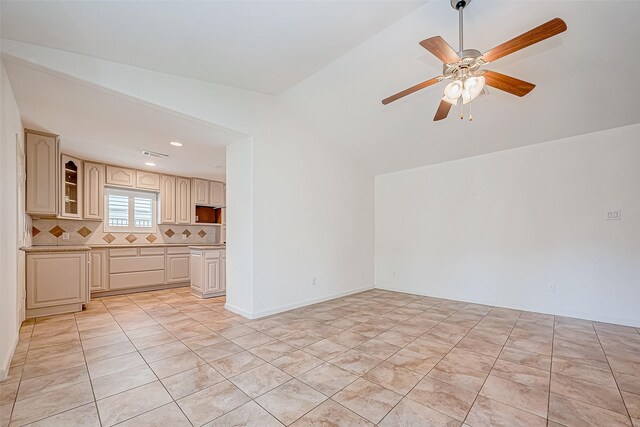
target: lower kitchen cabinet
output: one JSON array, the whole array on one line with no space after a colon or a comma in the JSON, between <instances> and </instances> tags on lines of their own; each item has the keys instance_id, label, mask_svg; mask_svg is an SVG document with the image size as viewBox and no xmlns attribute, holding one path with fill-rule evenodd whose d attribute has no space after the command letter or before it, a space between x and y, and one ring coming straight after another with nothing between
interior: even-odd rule
<instances>
[{"instance_id":1,"label":"lower kitchen cabinet","mask_svg":"<svg viewBox=\"0 0 640 427\"><path fill-rule=\"evenodd\" d=\"M190 260L191 266L191 292L199 297L206 298L224 295L226 292L226 279L225 271L226 251L223 249L214 249L198 248L196 247L191 249L191 256Z\"/></svg>"},{"instance_id":2,"label":"lower kitchen cabinet","mask_svg":"<svg viewBox=\"0 0 640 427\"><path fill-rule=\"evenodd\" d=\"M89 287L91 292L98 292L107 290L109 287L108 249L92 249L89 254Z\"/></svg>"},{"instance_id":3,"label":"lower kitchen cabinet","mask_svg":"<svg viewBox=\"0 0 640 427\"><path fill-rule=\"evenodd\" d=\"M168 284L190 282L190 255L189 248L168 248L166 259L166 271L165 282Z\"/></svg>"},{"instance_id":4,"label":"lower kitchen cabinet","mask_svg":"<svg viewBox=\"0 0 640 427\"><path fill-rule=\"evenodd\" d=\"M28 252L26 256L26 318L81 311L83 305L89 301L88 261L88 250L80 251L42 252Z\"/></svg>"}]
</instances>

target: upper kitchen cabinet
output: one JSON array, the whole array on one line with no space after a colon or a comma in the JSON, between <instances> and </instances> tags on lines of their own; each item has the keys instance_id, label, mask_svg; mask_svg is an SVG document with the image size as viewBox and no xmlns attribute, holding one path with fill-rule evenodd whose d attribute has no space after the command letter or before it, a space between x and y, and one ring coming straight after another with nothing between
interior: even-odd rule
<instances>
[{"instance_id":1,"label":"upper kitchen cabinet","mask_svg":"<svg viewBox=\"0 0 640 427\"><path fill-rule=\"evenodd\" d=\"M25 132L26 158L26 213L44 216L56 216L58 212L58 194L59 140L57 135L28 130Z\"/></svg>"},{"instance_id":2,"label":"upper kitchen cabinet","mask_svg":"<svg viewBox=\"0 0 640 427\"><path fill-rule=\"evenodd\" d=\"M195 178L192 178L192 196L194 205L209 205L209 196L210 198L209 189L209 181Z\"/></svg>"},{"instance_id":3,"label":"upper kitchen cabinet","mask_svg":"<svg viewBox=\"0 0 640 427\"><path fill-rule=\"evenodd\" d=\"M217 207L221 206L225 206L225 184L221 182L211 181L209 184L209 204Z\"/></svg>"},{"instance_id":4,"label":"upper kitchen cabinet","mask_svg":"<svg viewBox=\"0 0 640 427\"><path fill-rule=\"evenodd\" d=\"M177 222L176 215L176 177L163 175L160 177L159 212L159 223L166 224L174 224Z\"/></svg>"},{"instance_id":5,"label":"upper kitchen cabinet","mask_svg":"<svg viewBox=\"0 0 640 427\"><path fill-rule=\"evenodd\" d=\"M84 181L83 185L84 189L83 205L84 211L84 219L95 220L103 220L104 204L105 165L87 162L84 163L84 164Z\"/></svg>"},{"instance_id":6,"label":"upper kitchen cabinet","mask_svg":"<svg viewBox=\"0 0 640 427\"><path fill-rule=\"evenodd\" d=\"M126 187L135 187L136 183L136 170L130 169L114 166L106 166L106 184L121 186Z\"/></svg>"},{"instance_id":7,"label":"upper kitchen cabinet","mask_svg":"<svg viewBox=\"0 0 640 427\"><path fill-rule=\"evenodd\" d=\"M81 219L82 215L83 181L82 161L72 157L63 154L61 157L61 190L60 213L60 217L76 219Z\"/></svg>"},{"instance_id":8,"label":"upper kitchen cabinet","mask_svg":"<svg viewBox=\"0 0 640 427\"><path fill-rule=\"evenodd\" d=\"M188 178L177 177L176 180L176 194L175 198L176 204L175 203L176 211L176 224L190 224L191 222L192 209L191 198L191 180Z\"/></svg>"},{"instance_id":9,"label":"upper kitchen cabinet","mask_svg":"<svg viewBox=\"0 0 640 427\"><path fill-rule=\"evenodd\" d=\"M160 190L160 175L156 173L138 170L136 173L136 188L140 189L155 190L157 191Z\"/></svg>"}]
</instances>

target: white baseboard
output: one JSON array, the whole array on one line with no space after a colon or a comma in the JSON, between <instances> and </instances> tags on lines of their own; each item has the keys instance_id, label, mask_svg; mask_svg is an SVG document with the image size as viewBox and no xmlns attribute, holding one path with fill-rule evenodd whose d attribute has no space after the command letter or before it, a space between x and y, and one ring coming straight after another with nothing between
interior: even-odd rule
<instances>
[{"instance_id":1,"label":"white baseboard","mask_svg":"<svg viewBox=\"0 0 640 427\"><path fill-rule=\"evenodd\" d=\"M252 313L253 317L249 318L255 319L264 317L301 307L342 297L373 289L373 286L369 286L360 288L316 298L295 303L277 307L259 312Z\"/></svg>"},{"instance_id":2,"label":"white baseboard","mask_svg":"<svg viewBox=\"0 0 640 427\"><path fill-rule=\"evenodd\" d=\"M232 305L227 302L226 304L225 302L224 308L232 312L240 315L244 317L249 319L253 319L252 315L253 314L249 312L236 306Z\"/></svg>"},{"instance_id":3,"label":"white baseboard","mask_svg":"<svg viewBox=\"0 0 640 427\"><path fill-rule=\"evenodd\" d=\"M0 370L0 382L5 380L7 378L9 371L11 362L16 350L19 339L19 333L16 333L14 340L13 345L10 346L10 350L7 355L3 355L4 359L2 360L2 364Z\"/></svg>"},{"instance_id":4,"label":"white baseboard","mask_svg":"<svg viewBox=\"0 0 640 427\"><path fill-rule=\"evenodd\" d=\"M616 317L614 316L600 315L589 313L560 309L549 309L538 307L529 306L525 304L499 305L485 300L467 300L448 296L429 294L415 290L399 289L376 285L375 289L385 290L390 291L437 298L447 299L469 303L478 304L502 308L526 311L537 313L568 317L592 321L622 325L636 328L640 328L640 321Z\"/></svg>"}]
</instances>

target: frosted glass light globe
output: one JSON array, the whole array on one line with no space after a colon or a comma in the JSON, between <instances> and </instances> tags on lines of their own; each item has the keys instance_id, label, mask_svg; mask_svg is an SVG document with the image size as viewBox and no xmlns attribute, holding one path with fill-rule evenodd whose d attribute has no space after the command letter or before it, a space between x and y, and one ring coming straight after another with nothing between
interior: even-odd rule
<instances>
[{"instance_id":1,"label":"frosted glass light globe","mask_svg":"<svg viewBox=\"0 0 640 427\"><path fill-rule=\"evenodd\" d=\"M455 102L462 94L463 88L463 84L460 80L456 80L445 86L444 91L444 96L449 100Z\"/></svg>"}]
</instances>

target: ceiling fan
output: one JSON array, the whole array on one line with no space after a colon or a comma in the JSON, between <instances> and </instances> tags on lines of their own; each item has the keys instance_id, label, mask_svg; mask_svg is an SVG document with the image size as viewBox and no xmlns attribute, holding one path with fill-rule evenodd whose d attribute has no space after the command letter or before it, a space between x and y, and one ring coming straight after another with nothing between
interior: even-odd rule
<instances>
[{"instance_id":1,"label":"ceiling fan","mask_svg":"<svg viewBox=\"0 0 640 427\"><path fill-rule=\"evenodd\" d=\"M563 32L567 29L566 23L560 18L555 18L537 27L491 49L484 53L474 49L463 49L463 10L473 0L451 0L451 6L459 12L459 51L457 52L440 36L431 37L420 42L419 44L443 62L443 74L425 81L384 99L382 103L386 105L403 97L444 80L452 80L444 89L444 95L441 100L433 120L438 121L447 117L451 108L461 102L467 104L483 93L485 84L521 97L529 93L535 86L534 84L492 71L480 68L486 64Z\"/></svg>"}]
</instances>

